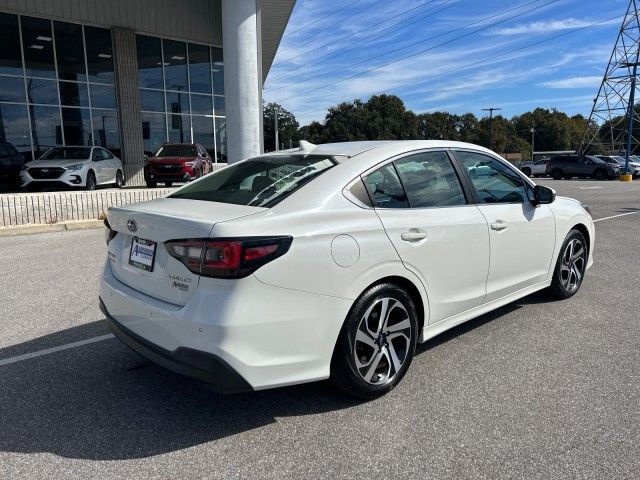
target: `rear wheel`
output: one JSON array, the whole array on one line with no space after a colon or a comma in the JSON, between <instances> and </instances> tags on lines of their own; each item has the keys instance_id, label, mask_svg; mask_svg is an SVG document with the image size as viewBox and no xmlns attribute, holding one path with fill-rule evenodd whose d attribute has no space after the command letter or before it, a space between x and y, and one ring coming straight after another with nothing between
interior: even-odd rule
<instances>
[{"instance_id":1,"label":"rear wheel","mask_svg":"<svg viewBox=\"0 0 640 480\"><path fill-rule=\"evenodd\" d=\"M172 187L173 183L174 182L164 182L165 186L168 187Z\"/></svg>"},{"instance_id":2,"label":"rear wheel","mask_svg":"<svg viewBox=\"0 0 640 480\"><path fill-rule=\"evenodd\" d=\"M527 176L530 177L531 175L531 169L526 167L522 169L522 173Z\"/></svg>"},{"instance_id":3,"label":"rear wheel","mask_svg":"<svg viewBox=\"0 0 640 480\"><path fill-rule=\"evenodd\" d=\"M580 231L573 229L568 234L562 246L556 265L550 290L554 297L561 299L567 299L574 295L579 289L583 280L586 269L588 254L588 248L587 243L583 235Z\"/></svg>"},{"instance_id":4,"label":"rear wheel","mask_svg":"<svg viewBox=\"0 0 640 480\"><path fill-rule=\"evenodd\" d=\"M86 184L85 186L86 190L95 190L96 188L96 180L95 175L93 171L89 171L87 175Z\"/></svg>"},{"instance_id":5,"label":"rear wheel","mask_svg":"<svg viewBox=\"0 0 640 480\"><path fill-rule=\"evenodd\" d=\"M349 394L364 399L372 399L383 395L395 387L405 374L411 363L415 351L417 336L417 315L415 307L409 295L401 288L393 284L386 283L371 287L355 303L346 320L335 348L331 363L331 381L335 386Z\"/></svg>"},{"instance_id":6,"label":"rear wheel","mask_svg":"<svg viewBox=\"0 0 640 480\"><path fill-rule=\"evenodd\" d=\"M561 169L555 168L551 173L552 178L555 180L559 180L563 178L563 173Z\"/></svg>"},{"instance_id":7,"label":"rear wheel","mask_svg":"<svg viewBox=\"0 0 640 480\"><path fill-rule=\"evenodd\" d=\"M147 188L155 188L157 187L157 183L153 181L146 181L146 184Z\"/></svg>"}]
</instances>

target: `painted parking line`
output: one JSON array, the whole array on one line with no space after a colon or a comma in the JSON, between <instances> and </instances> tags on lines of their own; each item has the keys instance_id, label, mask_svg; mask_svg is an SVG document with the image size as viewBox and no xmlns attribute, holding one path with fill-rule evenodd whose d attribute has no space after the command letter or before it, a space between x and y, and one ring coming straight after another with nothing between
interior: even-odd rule
<instances>
[{"instance_id":1,"label":"painted parking line","mask_svg":"<svg viewBox=\"0 0 640 480\"><path fill-rule=\"evenodd\" d=\"M594 223L607 220L625 216L638 214L640 211L632 211L634 212L629 212L615 215L607 217L596 219L595 218Z\"/></svg>"},{"instance_id":2,"label":"painted parking line","mask_svg":"<svg viewBox=\"0 0 640 480\"><path fill-rule=\"evenodd\" d=\"M580 190L588 190L597 189L601 189L604 187L598 186L589 186L585 187L579 187Z\"/></svg>"},{"instance_id":3,"label":"painted parking line","mask_svg":"<svg viewBox=\"0 0 640 480\"><path fill-rule=\"evenodd\" d=\"M16 356L3 359L0 359L0 366L11 364L26 360L35 358L70 349L85 345L94 343L110 339L115 338L113 334L107 334L100 336L91 338L71 343L34 352Z\"/></svg>"}]
</instances>

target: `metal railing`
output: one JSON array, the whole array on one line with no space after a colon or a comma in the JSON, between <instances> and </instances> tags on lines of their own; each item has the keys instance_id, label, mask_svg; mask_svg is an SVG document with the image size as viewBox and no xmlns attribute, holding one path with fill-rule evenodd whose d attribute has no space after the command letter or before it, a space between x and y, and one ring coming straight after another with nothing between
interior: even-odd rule
<instances>
[{"instance_id":1,"label":"metal railing","mask_svg":"<svg viewBox=\"0 0 640 480\"><path fill-rule=\"evenodd\" d=\"M122 189L124 190L113 190L77 192L25 193L0 195L0 226L12 226L32 224L52 224L72 220L95 220L103 218L109 207L146 201L165 196L175 189L155 189L133 190Z\"/></svg>"}]
</instances>

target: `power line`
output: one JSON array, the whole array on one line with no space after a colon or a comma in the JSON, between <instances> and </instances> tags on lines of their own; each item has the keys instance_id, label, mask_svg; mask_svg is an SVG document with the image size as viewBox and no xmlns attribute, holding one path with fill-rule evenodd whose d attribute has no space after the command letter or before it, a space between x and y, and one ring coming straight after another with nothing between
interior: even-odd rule
<instances>
[{"instance_id":1,"label":"power line","mask_svg":"<svg viewBox=\"0 0 640 480\"><path fill-rule=\"evenodd\" d=\"M351 3L336 10L326 15L306 24L291 32L288 32L283 35L283 38L294 34L304 29L325 19L350 7L355 4L360 2L362 0L356 0Z\"/></svg>"},{"instance_id":2,"label":"power line","mask_svg":"<svg viewBox=\"0 0 640 480\"><path fill-rule=\"evenodd\" d=\"M331 41L314 48L302 52L296 55L274 63L273 66L279 65L309 54L310 53L324 48L354 36L360 33L385 23L409 12L433 3L438 0L432 0L411 8L386 19L380 22L369 25L350 34L339 37ZM293 69L289 69L286 73L274 78L280 78L287 75L290 71L294 71L306 65L302 65ZM400 24L406 20L404 20L375 33L378 34ZM335 52L330 52L330 53L319 58L315 61L337 53ZM465 0L461 0L451 4L447 5L445 9L458 3ZM420 17L419 20L423 19L428 17Z\"/></svg>"},{"instance_id":3,"label":"power line","mask_svg":"<svg viewBox=\"0 0 640 480\"><path fill-rule=\"evenodd\" d=\"M516 6L499 12L462 26L406 45L359 61L330 71L325 71L313 76L301 80L295 81L270 89L265 90L266 92L275 91L293 85L299 84L326 75L339 72L357 65L371 61L388 55L440 37L446 36L457 31L462 30L500 16L510 12L541 1L543 0L532 0ZM419 53L429 50L448 43L448 42L434 46ZM512 17L502 21L506 21L516 17ZM482 30L481 29L471 33L475 33ZM528 11L521 13L523 14L529 13ZM451 6L456 5L451 3ZM416 22L411 22L409 25ZM488 26L494 26L496 24ZM463 36L457 38L463 38Z\"/></svg>"},{"instance_id":4,"label":"power line","mask_svg":"<svg viewBox=\"0 0 640 480\"><path fill-rule=\"evenodd\" d=\"M559 0L551 0L539 6L535 7L525 11L490 24L465 34L419 51L363 71L345 78L334 81L319 87L311 89L305 93L305 95L311 92L321 90L329 87L366 74L379 69L421 54L434 49L438 47L446 45L453 42L476 34L481 31L486 30L500 24L522 16L534 10L557 2ZM302 95L294 95L283 99L274 100L278 103L280 103L300 96ZM529 3L536 3L541 0L535 0Z\"/></svg>"},{"instance_id":5,"label":"power line","mask_svg":"<svg viewBox=\"0 0 640 480\"><path fill-rule=\"evenodd\" d=\"M389 0L379 0L375 2L370 4L351 14L341 19L340 21L343 22L348 19L360 14L361 13L366 10L370 9L384 2L386 2ZM316 22L311 22L314 23Z\"/></svg>"},{"instance_id":6,"label":"power line","mask_svg":"<svg viewBox=\"0 0 640 480\"><path fill-rule=\"evenodd\" d=\"M462 69L473 67L487 63L499 58L530 48L540 45L571 34L611 21L619 19L623 17L622 15L617 15L561 33L539 41L535 42L473 62L453 68L449 70L425 77L420 80L398 85L390 88L372 93L371 95L378 95L391 92L391 91L413 86L418 85L432 79L451 73L457 73ZM303 111L297 115L304 115L329 110L326 106L325 108ZM461 86L452 88L439 90L435 93L461 89Z\"/></svg>"}]
</instances>

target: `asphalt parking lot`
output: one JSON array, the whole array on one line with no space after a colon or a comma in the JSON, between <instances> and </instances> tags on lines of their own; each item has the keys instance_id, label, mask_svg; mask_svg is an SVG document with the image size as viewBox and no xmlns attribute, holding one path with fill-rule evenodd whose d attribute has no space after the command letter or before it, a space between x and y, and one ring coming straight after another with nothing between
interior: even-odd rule
<instances>
[{"instance_id":1,"label":"asphalt parking lot","mask_svg":"<svg viewBox=\"0 0 640 480\"><path fill-rule=\"evenodd\" d=\"M403 382L387 396L367 404L344 397L325 382L234 396L219 396L153 366L110 336L97 305L98 274L106 253L102 230L80 231L0 238L1 304L0 321L0 478L221 478L545 478L640 478L640 295L638 242L640 231L640 183L541 180L545 184L589 204L597 222L595 262L578 294L566 302L551 302L541 292L458 327L420 346L415 360Z\"/></svg>"}]
</instances>

